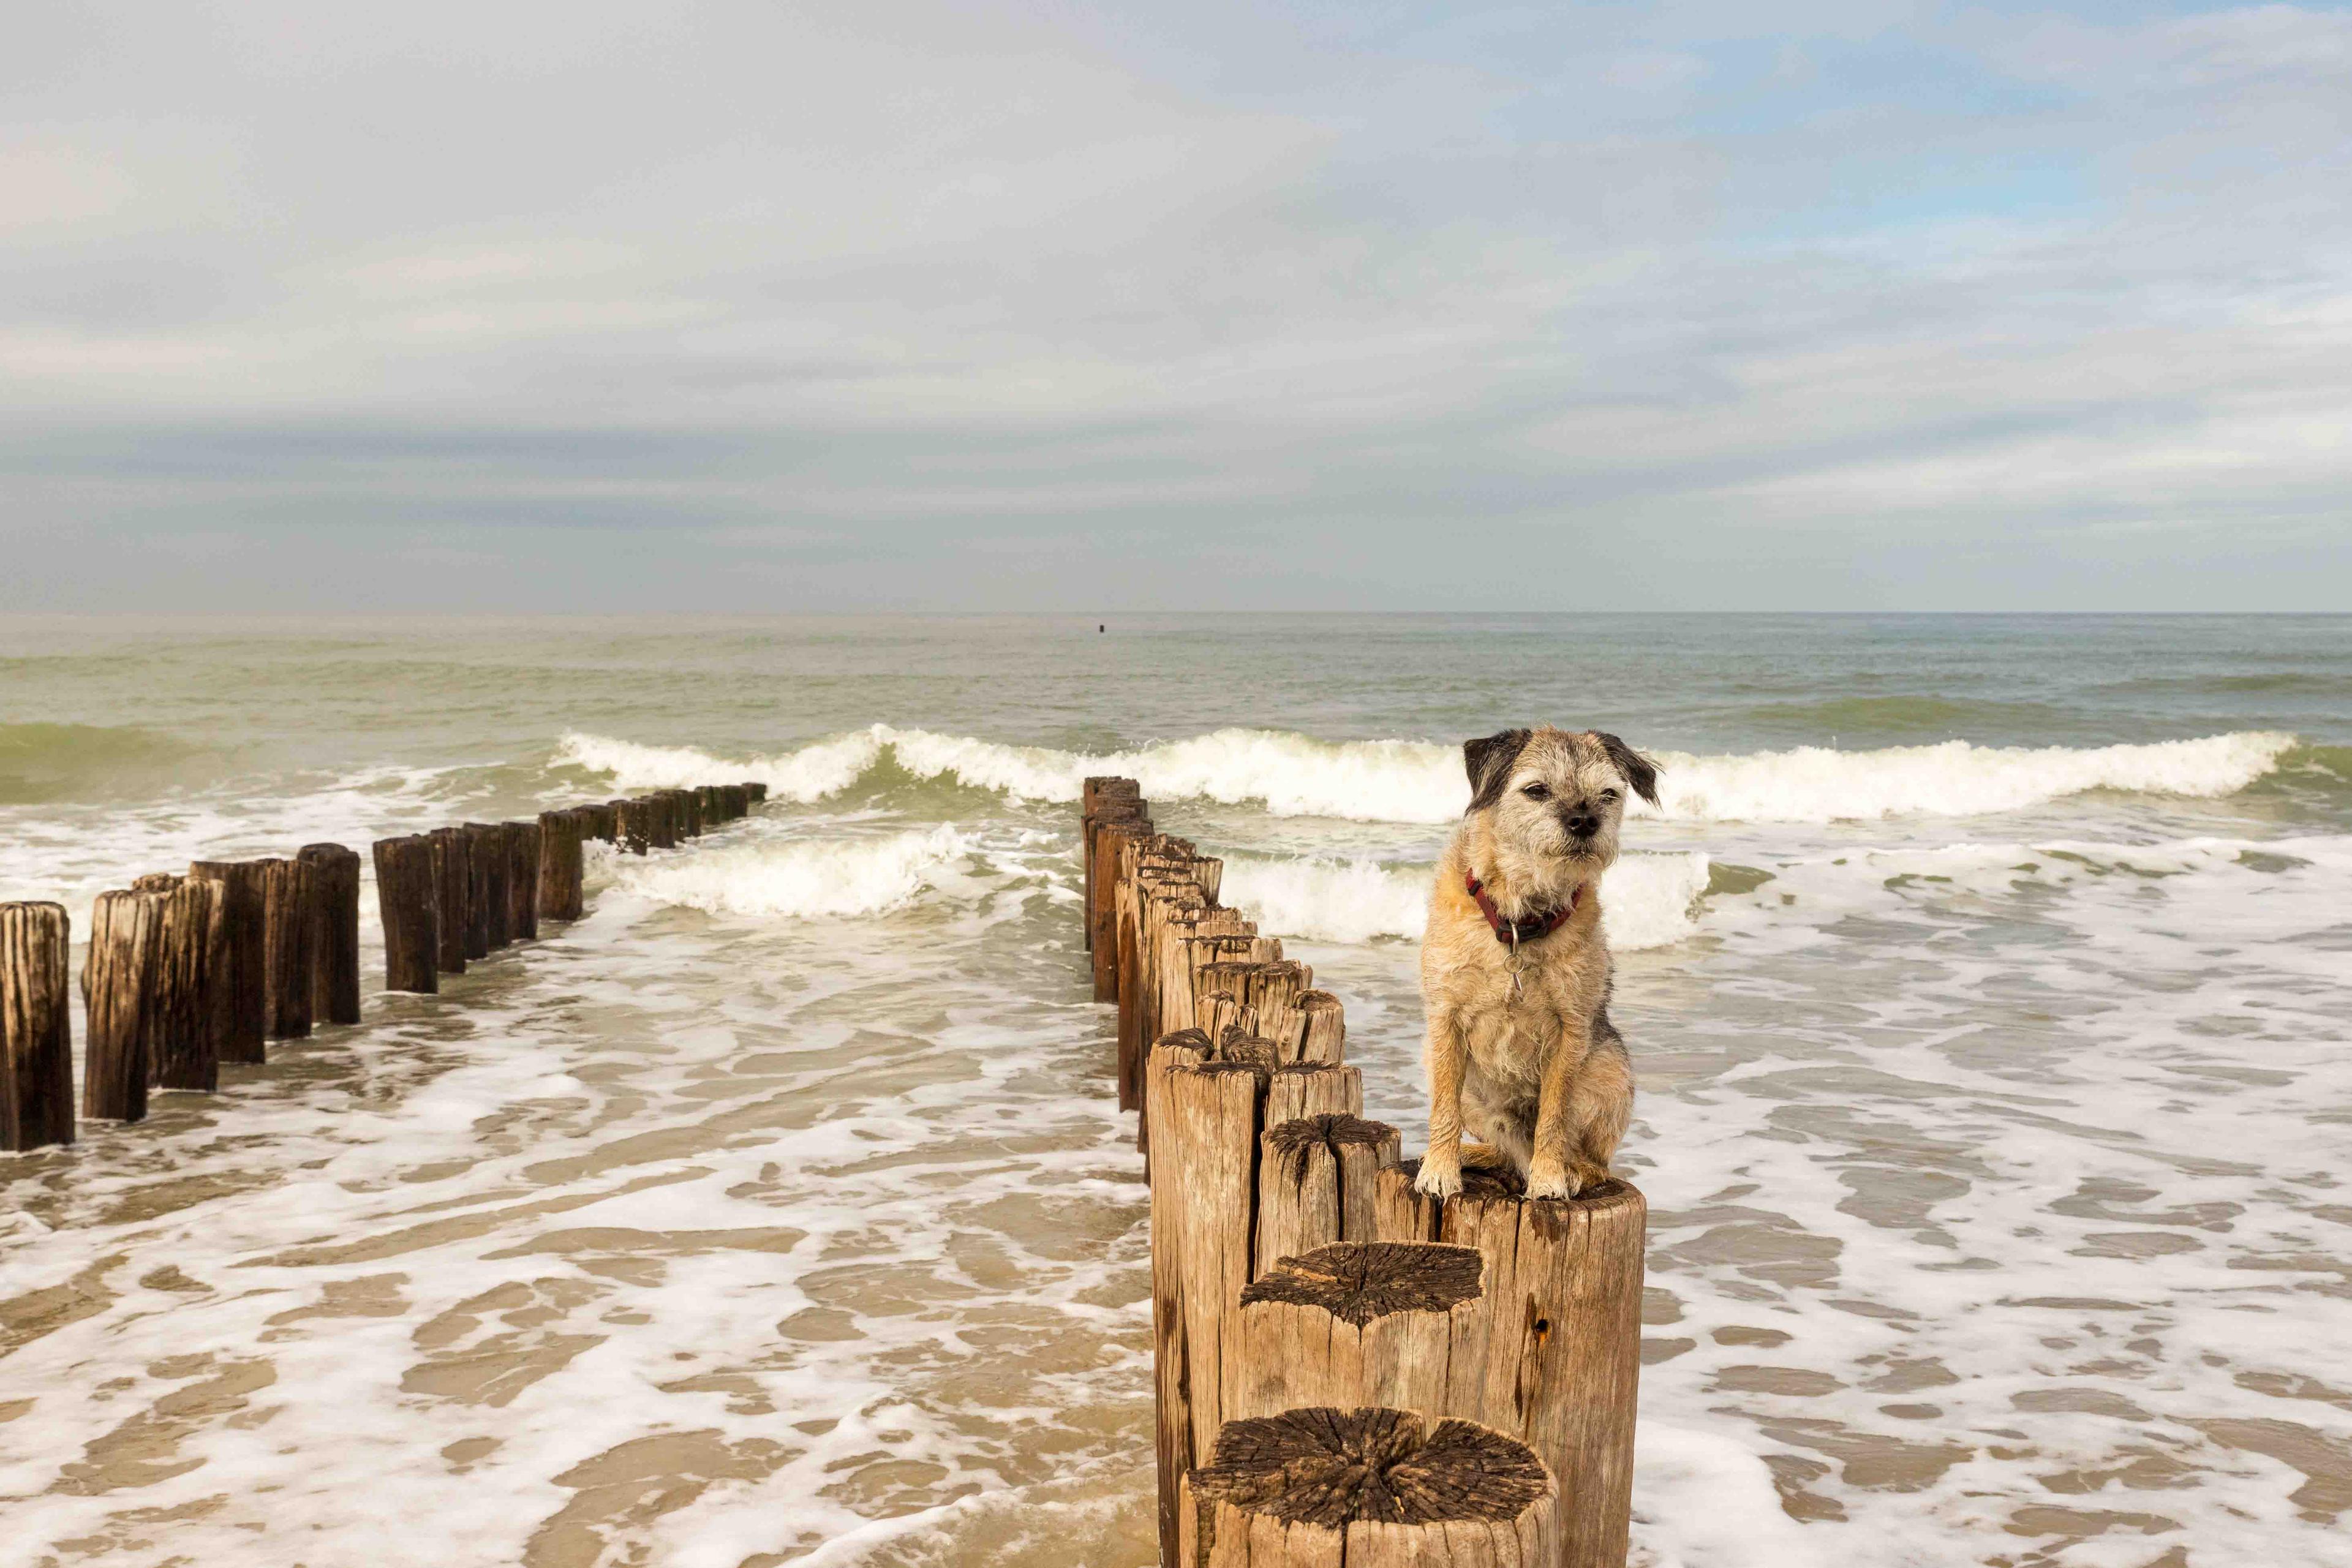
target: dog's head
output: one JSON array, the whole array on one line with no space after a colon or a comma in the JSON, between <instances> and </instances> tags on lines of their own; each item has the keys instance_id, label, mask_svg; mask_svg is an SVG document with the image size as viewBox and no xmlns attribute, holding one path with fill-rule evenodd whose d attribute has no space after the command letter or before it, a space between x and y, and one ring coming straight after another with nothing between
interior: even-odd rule
<instances>
[{"instance_id":1,"label":"dog's head","mask_svg":"<svg viewBox=\"0 0 2352 1568\"><path fill-rule=\"evenodd\" d=\"M1468 815L1483 816L1503 873L1576 884L1597 876L1617 858L1622 815L1629 794L1657 805L1656 765L1613 734L1597 731L1569 732L1547 726L1533 730L1518 729L1465 742L1465 761L1473 794Z\"/></svg>"}]
</instances>

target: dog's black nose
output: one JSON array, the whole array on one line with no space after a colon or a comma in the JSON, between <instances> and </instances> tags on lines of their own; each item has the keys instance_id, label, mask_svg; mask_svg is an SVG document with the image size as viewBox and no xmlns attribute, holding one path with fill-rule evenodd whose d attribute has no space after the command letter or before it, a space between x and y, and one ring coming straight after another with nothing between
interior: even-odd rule
<instances>
[{"instance_id":1,"label":"dog's black nose","mask_svg":"<svg viewBox=\"0 0 2352 1568\"><path fill-rule=\"evenodd\" d=\"M1588 810L1579 810L1562 814L1563 826L1572 834L1580 837L1590 837L1598 831L1600 821L1597 815Z\"/></svg>"}]
</instances>

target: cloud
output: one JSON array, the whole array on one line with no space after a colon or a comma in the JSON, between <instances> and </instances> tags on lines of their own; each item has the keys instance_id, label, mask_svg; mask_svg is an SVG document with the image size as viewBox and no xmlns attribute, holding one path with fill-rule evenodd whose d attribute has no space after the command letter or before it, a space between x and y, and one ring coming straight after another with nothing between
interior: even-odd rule
<instances>
[{"instance_id":1,"label":"cloud","mask_svg":"<svg viewBox=\"0 0 2352 1568\"><path fill-rule=\"evenodd\" d=\"M436 603L449 554L509 563L524 607L778 607L780 559L792 605L2325 605L2352 590L2342 446L2352 304L2339 85L2352 26L2342 14L2271 5L2191 13L1817 5L1580 11L945 6L418 5L357 17L259 4L38 13L26 25L0 134L0 490L19 554L0 606L174 593L199 569L220 603L366 577L370 602ZM149 573L150 541L256 539L248 559L210 546ZM567 529L597 549L559 574L529 567Z\"/></svg>"}]
</instances>

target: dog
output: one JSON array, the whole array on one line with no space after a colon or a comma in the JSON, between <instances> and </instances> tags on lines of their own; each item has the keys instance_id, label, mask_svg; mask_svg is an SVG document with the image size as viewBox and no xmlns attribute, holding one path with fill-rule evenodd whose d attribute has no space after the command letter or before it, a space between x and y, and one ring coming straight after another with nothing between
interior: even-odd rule
<instances>
[{"instance_id":1,"label":"dog","mask_svg":"<svg viewBox=\"0 0 2352 1568\"><path fill-rule=\"evenodd\" d=\"M1656 805L1657 765L1613 734L1546 728L1508 730L1464 745L1472 800L1438 867L1422 957L1431 1141L1414 1185L1423 1194L1444 1198L1461 1192L1463 1164L1516 1169L1531 1198L1570 1199L1607 1181L1611 1159L1630 1119L1633 1081L1624 1041L1608 1016L1612 967L1601 926L1600 879L1618 856L1622 816L1630 794ZM1460 1145L1465 1110L1485 1144Z\"/></svg>"}]
</instances>

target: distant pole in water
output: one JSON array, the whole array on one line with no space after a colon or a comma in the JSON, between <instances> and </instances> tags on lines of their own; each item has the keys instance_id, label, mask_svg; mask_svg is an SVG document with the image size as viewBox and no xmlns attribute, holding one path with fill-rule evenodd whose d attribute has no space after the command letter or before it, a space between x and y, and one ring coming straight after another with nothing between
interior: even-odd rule
<instances>
[{"instance_id":1,"label":"distant pole in water","mask_svg":"<svg viewBox=\"0 0 2352 1568\"><path fill-rule=\"evenodd\" d=\"M1098 635L1107 632L1107 624L1098 624L1097 631Z\"/></svg>"}]
</instances>

